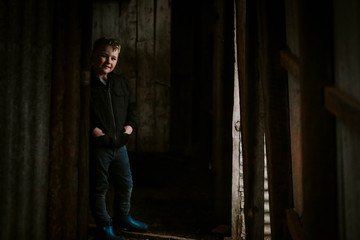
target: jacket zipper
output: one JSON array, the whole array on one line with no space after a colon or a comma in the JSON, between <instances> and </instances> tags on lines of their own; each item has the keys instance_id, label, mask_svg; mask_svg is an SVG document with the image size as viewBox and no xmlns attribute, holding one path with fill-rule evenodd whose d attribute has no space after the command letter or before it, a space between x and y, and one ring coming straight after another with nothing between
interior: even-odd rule
<instances>
[{"instance_id":1,"label":"jacket zipper","mask_svg":"<svg viewBox=\"0 0 360 240\"><path fill-rule=\"evenodd\" d=\"M115 119L113 107L112 102L111 92L110 88L111 89L110 83L109 81L108 92L109 97L111 112L113 121L115 133L114 136L115 142L117 138L117 129Z\"/></svg>"}]
</instances>

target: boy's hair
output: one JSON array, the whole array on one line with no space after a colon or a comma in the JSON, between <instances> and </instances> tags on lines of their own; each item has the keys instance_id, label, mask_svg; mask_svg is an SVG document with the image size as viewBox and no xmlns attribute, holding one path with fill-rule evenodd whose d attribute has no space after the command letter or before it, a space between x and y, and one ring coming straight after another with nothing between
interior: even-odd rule
<instances>
[{"instance_id":1,"label":"boy's hair","mask_svg":"<svg viewBox=\"0 0 360 240\"><path fill-rule=\"evenodd\" d=\"M93 45L93 49L92 53L94 53L101 48L106 46L108 45L112 47L114 51L115 50L119 50L120 52L121 46L118 40L114 38L101 37L95 41Z\"/></svg>"}]
</instances>

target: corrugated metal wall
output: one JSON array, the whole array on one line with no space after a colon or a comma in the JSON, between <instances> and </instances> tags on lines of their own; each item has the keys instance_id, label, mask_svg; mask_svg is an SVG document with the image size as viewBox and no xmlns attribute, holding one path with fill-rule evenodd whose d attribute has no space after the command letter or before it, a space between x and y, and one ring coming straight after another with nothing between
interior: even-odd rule
<instances>
[{"instance_id":1,"label":"corrugated metal wall","mask_svg":"<svg viewBox=\"0 0 360 240\"><path fill-rule=\"evenodd\" d=\"M0 2L0 97L0 119L1 125L0 160L0 239L40 240L45 239L87 239L88 212L87 123L87 87L85 79L80 75L88 76L86 71L90 68L88 59L91 41L91 2L71 1L29 0L24 2L19 0L8 0Z\"/></svg>"},{"instance_id":2,"label":"corrugated metal wall","mask_svg":"<svg viewBox=\"0 0 360 240\"><path fill-rule=\"evenodd\" d=\"M0 10L1 21L0 32L0 93L1 97L0 106L0 120L1 124L0 131L1 138L0 151L1 160L0 165L0 224L1 228L0 239L45 239L46 235L48 172L50 101L50 90L52 62L52 26L51 7L48 0L11 0L1 1Z\"/></svg>"}]
</instances>

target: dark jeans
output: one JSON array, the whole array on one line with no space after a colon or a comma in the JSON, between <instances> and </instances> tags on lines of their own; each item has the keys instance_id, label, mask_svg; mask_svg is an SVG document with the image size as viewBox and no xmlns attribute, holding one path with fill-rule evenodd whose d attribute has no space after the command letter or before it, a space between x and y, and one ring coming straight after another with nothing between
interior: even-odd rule
<instances>
[{"instance_id":1,"label":"dark jeans","mask_svg":"<svg viewBox=\"0 0 360 240\"><path fill-rule=\"evenodd\" d=\"M113 206L114 214L114 218L128 215L130 210L130 201L133 184L128 155L126 146L118 148L92 147L91 152L90 159L90 201L92 213L97 225L106 225L112 222L106 206L106 194L110 183L114 186L114 201Z\"/></svg>"}]
</instances>

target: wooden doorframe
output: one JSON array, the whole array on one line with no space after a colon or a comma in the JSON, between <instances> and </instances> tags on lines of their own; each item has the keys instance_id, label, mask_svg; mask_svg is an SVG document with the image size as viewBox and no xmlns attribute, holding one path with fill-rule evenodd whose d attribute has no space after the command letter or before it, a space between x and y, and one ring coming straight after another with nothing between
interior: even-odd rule
<instances>
[{"instance_id":1,"label":"wooden doorframe","mask_svg":"<svg viewBox=\"0 0 360 240\"><path fill-rule=\"evenodd\" d=\"M235 0L237 30L237 52L240 84L241 128L242 153L244 160L245 213L246 238L253 239L264 239L264 145L266 144L267 167L270 201L271 235L273 239L289 239L286 220L286 209L292 208L291 153L290 148L290 134L288 104L288 89L286 72L281 68L280 57L280 50L285 49L284 6L284 1L269 2L261 0L255 1ZM236 237L235 232L232 237Z\"/></svg>"}]
</instances>

